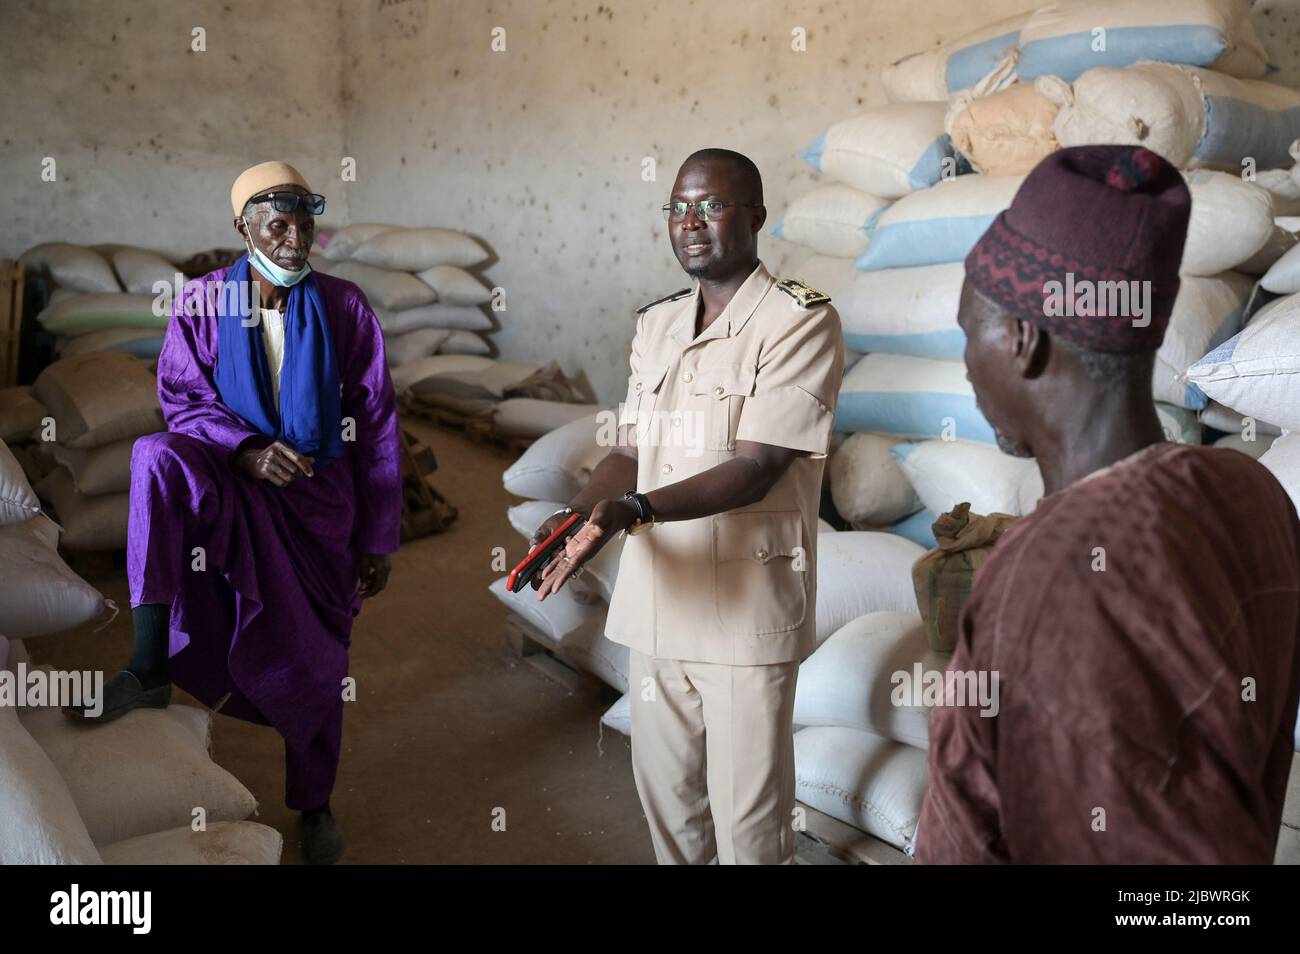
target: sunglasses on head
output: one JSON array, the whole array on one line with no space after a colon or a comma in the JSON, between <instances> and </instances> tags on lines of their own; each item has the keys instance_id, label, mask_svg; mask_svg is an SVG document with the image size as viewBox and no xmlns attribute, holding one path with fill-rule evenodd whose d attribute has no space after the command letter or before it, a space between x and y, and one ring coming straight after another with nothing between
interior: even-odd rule
<instances>
[{"instance_id":1,"label":"sunglasses on head","mask_svg":"<svg viewBox=\"0 0 1300 954\"><path fill-rule=\"evenodd\" d=\"M282 191L280 192L269 192L253 196L249 201L254 203L271 202L276 211L286 213L297 211L300 207L313 216L317 216L323 213L325 206L325 197L321 195L312 193L302 194L294 192Z\"/></svg>"}]
</instances>

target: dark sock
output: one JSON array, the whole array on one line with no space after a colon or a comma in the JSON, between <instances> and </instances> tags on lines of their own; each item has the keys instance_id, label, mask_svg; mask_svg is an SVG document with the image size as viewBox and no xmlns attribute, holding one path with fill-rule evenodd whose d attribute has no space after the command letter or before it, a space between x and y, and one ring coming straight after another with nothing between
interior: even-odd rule
<instances>
[{"instance_id":1,"label":"dark sock","mask_svg":"<svg viewBox=\"0 0 1300 954\"><path fill-rule=\"evenodd\" d=\"M142 604L133 608L132 613L134 636L133 654L125 668L136 676L147 691L170 681L168 667L170 606L166 604Z\"/></svg>"},{"instance_id":2,"label":"dark sock","mask_svg":"<svg viewBox=\"0 0 1300 954\"><path fill-rule=\"evenodd\" d=\"M315 809L303 810L302 814L304 818L325 814L330 814L330 804L328 799L323 805Z\"/></svg>"}]
</instances>

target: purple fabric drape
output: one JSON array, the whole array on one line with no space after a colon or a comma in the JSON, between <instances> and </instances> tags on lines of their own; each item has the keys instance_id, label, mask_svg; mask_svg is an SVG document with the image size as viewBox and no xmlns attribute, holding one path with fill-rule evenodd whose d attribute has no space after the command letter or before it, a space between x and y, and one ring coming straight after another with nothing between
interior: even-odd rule
<instances>
[{"instance_id":1,"label":"purple fabric drape","mask_svg":"<svg viewBox=\"0 0 1300 954\"><path fill-rule=\"evenodd\" d=\"M303 750L339 709L352 623L362 604L356 589L361 554L395 552L399 545L401 505L397 411L378 322L359 289L353 283L317 274L339 364L344 422L354 421L355 439L345 442L344 458L282 488L235 473L231 455L245 442L271 442L219 401L213 378L218 346L217 296L227 269L220 269L187 284L174 307L158 366L159 395L168 431L138 439L133 450L127 561L131 603L170 603L172 680L211 707L229 695L222 712L275 727L293 749Z\"/></svg>"}]
</instances>

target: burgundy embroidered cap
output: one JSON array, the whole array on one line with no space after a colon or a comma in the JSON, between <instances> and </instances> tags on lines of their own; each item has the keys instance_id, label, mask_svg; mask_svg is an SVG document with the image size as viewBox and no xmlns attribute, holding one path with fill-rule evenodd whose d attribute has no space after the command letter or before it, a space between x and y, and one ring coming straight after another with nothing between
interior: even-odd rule
<instances>
[{"instance_id":1,"label":"burgundy embroidered cap","mask_svg":"<svg viewBox=\"0 0 1300 954\"><path fill-rule=\"evenodd\" d=\"M1140 146L1096 145L1060 149L1041 161L1029 174L1007 210L1001 213L967 256L965 266L967 281L1002 308L1086 349L1114 354L1156 350L1162 342L1179 288L1179 272L1191 208L1190 192L1179 170L1158 155Z\"/></svg>"}]
</instances>

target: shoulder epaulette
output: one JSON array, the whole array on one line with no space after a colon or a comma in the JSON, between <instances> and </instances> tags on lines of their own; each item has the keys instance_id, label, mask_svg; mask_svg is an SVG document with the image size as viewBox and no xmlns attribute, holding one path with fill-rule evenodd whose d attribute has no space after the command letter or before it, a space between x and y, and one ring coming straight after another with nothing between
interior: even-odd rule
<instances>
[{"instance_id":1,"label":"shoulder epaulette","mask_svg":"<svg viewBox=\"0 0 1300 954\"><path fill-rule=\"evenodd\" d=\"M636 310L636 314L643 314L651 308L660 304L676 300L689 294L693 291L690 287L673 293L660 299L651 302Z\"/></svg>"},{"instance_id":2,"label":"shoulder epaulette","mask_svg":"<svg viewBox=\"0 0 1300 954\"><path fill-rule=\"evenodd\" d=\"M830 296L809 286L795 279L784 279L777 282L778 287L797 301L803 308L810 308L831 302Z\"/></svg>"}]
</instances>

